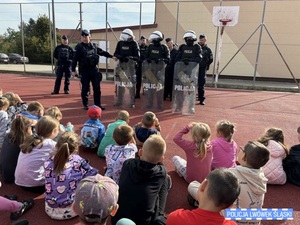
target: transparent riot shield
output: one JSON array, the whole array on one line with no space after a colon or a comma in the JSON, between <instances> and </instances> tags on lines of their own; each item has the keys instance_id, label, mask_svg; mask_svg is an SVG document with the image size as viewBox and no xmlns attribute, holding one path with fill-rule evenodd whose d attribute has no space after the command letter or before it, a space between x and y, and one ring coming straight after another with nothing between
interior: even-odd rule
<instances>
[{"instance_id":1,"label":"transparent riot shield","mask_svg":"<svg viewBox=\"0 0 300 225\"><path fill-rule=\"evenodd\" d=\"M124 108L129 107L134 108L135 106L135 84L136 80L135 67L135 61L131 59L130 58L128 62L118 62L115 68L115 72L114 81L116 88L116 92L114 104L116 107L120 107Z\"/></svg>"},{"instance_id":2,"label":"transparent riot shield","mask_svg":"<svg viewBox=\"0 0 300 225\"><path fill-rule=\"evenodd\" d=\"M142 109L146 110L150 110L154 111L159 110L163 110L163 103L164 87L165 73L165 69L166 65L163 61L159 61L157 64L153 59L150 64L146 61L145 60L142 64L142 87L144 91L144 98L142 102Z\"/></svg>"},{"instance_id":3,"label":"transparent riot shield","mask_svg":"<svg viewBox=\"0 0 300 225\"><path fill-rule=\"evenodd\" d=\"M194 114L195 112L195 105L197 85L198 76L199 64L195 62L191 62L187 65L180 61L176 62L174 70L173 91L173 102L172 111L181 113L185 115Z\"/></svg>"}]
</instances>

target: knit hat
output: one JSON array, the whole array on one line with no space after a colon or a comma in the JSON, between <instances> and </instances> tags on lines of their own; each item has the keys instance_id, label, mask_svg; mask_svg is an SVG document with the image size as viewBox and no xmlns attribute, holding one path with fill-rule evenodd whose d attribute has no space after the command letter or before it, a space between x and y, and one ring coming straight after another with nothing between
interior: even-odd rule
<instances>
[{"instance_id":1,"label":"knit hat","mask_svg":"<svg viewBox=\"0 0 300 225\"><path fill-rule=\"evenodd\" d=\"M118 198L118 191L119 187L111 178L107 177L98 174L94 176L89 176L85 178L80 181L76 190L73 206L74 211L78 214L79 217L88 222L99 222L109 216L110 214L117 204Z\"/></svg>"},{"instance_id":2,"label":"knit hat","mask_svg":"<svg viewBox=\"0 0 300 225\"><path fill-rule=\"evenodd\" d=\"M102 114L102 112L101 108L95 105L94 105L90 107L89 108L87 112L87 116L92 119L100 118Z\"/></svg>"}]
</instances>

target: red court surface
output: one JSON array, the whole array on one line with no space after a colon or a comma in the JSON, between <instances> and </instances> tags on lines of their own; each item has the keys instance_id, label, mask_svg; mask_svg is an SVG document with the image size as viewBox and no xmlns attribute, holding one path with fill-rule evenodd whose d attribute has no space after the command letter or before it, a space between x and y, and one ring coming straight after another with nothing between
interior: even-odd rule
<instances>
[{"instance_id":1,"label":"red court surface","mask_svg":"<svg viewBox=\"0 0 300 225\"><path fill-rule=\"evenodd\" d=\"M168 172L172 176L173 186L169 193L166 209L166 214L178 208L191 208L187 202L187 183L175 173L171 160L174 155L185 157L183 151L173 143L172 138L180 128L193 121L199 121L207 123L211 128L213 139L216 135L214 124L221 119L228 119L236 124L235 141L242 146L249 140L257 139L268 127L279 127L283 129L285 136L285 141L288 146L298 144L296 130L299 125L300 107L299 101L300 93L249 91L208 88L206 92L207 101L205 106L196 105L196 114L189 116L171 113L171 105L170 101L165 101L165 110L156 113L162 127L162 134L167 144L167 151L164 162ZM55 78L16 75L12 74L0 74L0 86L4 92L12 91L20 95L22 99L28 103L32 101L40 101L46 109L52 106L58 106L63 114L62 124L66 124L69 120L74 124L77 134L87 117L86 112L82 107L80 96L80 86L78 80L74 79L71 83L70 94L51 95ZM263 225L289 224L293 225L300 224L300 188L291 184L286 184L282 186L275 186L269 185L265 200L264 208L294 208L294 221L262 221ZM29 220L31 225L63 224L68 225L78 224L78 218L66 221L55 221L49 218L44 211L44 204L43 199L36 199L34 207L22 217ZM102 115L101 121L106 125L114 120L119 109L113 107L114 93L114 86L112 82L102 82L102 103L106 108ZM34 194L26 192L15 185L4 183L0 189L0 195L11 194L17 194L20 200L30 197L38 197ZM90 159L91 165L98 168L103 175L105 160L100 158L94 153L80 152L83 157ZM144 112L141 108L141 98L137 100L135 109L127 109L131 115L130 126L139 122ZM0 213L0 225L13 224L9 219L9 213ZM89 102L92 104L92 95Z\"/></svg>"}]
</instances>

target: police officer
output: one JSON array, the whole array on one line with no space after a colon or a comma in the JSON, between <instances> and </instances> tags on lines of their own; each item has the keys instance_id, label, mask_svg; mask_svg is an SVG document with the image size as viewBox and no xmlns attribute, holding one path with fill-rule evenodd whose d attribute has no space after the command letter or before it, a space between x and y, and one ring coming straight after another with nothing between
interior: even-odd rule
<instances>
[{"instance_id":1,"label":"police officer","mask_svg":"<svg viewBox=\"0 0 300 225\"><path fill-rule=\"evenodd\" d=\"M201 46L202 50L202 59L200 64L199 65L198 85L198 98L200 102L200 105L205 105L205 92L206 74L209 69L210 64L213 62L213 55L211 50L207 45L206 43L207 39L205 34L201 34L199 37L199 43L197 43Z\"/></svg>"},{"instance_id":2,"label":"police officer","mask_svg":"<svg viewBox=\"0 0 300 225\"><path fill-rule=\"evenodd\" d=\"M68 39L66 35L63 35L61 39L61 45L58 45L55 49L53 55L54 57L57 61L56 75L56 79L53 92L50 94L59 94L60 87L63 74L65 74L64 90L64 94L69 94L69 89L71 73L71 65L74 53L74 49L69 46L68 45Z\"/></svg>"},{"instance_id":3,"label":"police officer","mask_svg":"<svg viewBox=\"0 0 300 225\"><path fill-rule=\"evenodd\" d=\"M75 71L78 61L79 63L79 73L81 77L81 81L82 87L81 93L82 103L85 110L88 110L88 98L90 91L90 82L92 83L94 100L94 104L99 107L103 110L105 109L101 104L101 96L100 83L102 79L102 75L99 71L98 67L99 59L99 55L104 56L108 58L112 58L116 59L112 55L98 47L93 43L91 42L90 37L90 32L87 30L82 30L81 36L82 42L76 45L75 50L75 54L72 63L72 76L75 76Z\"/></svg>"},{"instance_id":4,"label":"police officer","mask_svg":"<svg viewBox=\"0 0 300 225\"><path fill-rule=\"evenodd\" d=\"M172 100L172 94L173 84L174 70L175 62L178 50L173 41L172 38L166 38L166 43L169 49L170 53L170 61L167 65L165 71L165 79L164 98L165 101L168 96L170 99L171 102Z\"/></svg>"},{"instance_id":5,"label":"police officer","mask_svg":"<svg viewBox=\"0 0 300 225\"><path fill-rule=\"evenodd\" d=\"M140 57L138 63L136 71L136 91L135 98L140 98L141 83L142 79L142 63L146 58L148 46L147 43L147 39L143 36L141 36L139 46L140 53Z\"/></svg>"},{"instance_id":6,"label":"police officer","mask_svg":"<svg viewBox=\"0 0 300 225\"><path fill-rule=\"evenodd\" d=\"M127 28L122 31L120 36L120 40L117 44L114 55L120 62L128 66L129 59L131 59L137 62L140 58L140 54L138 44L135 40L135 36L133 34L132 30ZM133 109L135 106L135 91L136 73L134 69L133 71L130 71L134 74L126 74L131 78L129 78L133 86L129 88L130 96L130 104ZM117 105L123 104L122 103L124 97L125 87L120 86L119 89Z\"/></svg>"},{"instance_id":7,"label":"police officer","mask_svg":"<svg viewBox=\"0 0 300 225\"><path fill-rule=\"evenodd\" d=\"M159 31L155 31L150 34L149 38L150 44L149 44L146 56L146 61L149 63L156 62L154 63L158 64L160 60L167 64L170 60L170 53L168 47L164 44L160 43L164 40L164 35ZM157 107L160 111L163 107L162 105L163 99L163 91L157 91ZM148 91L148 108L152 106L153 98L154 90L152 89ZM155 78L159 81L162 81L162 85L164 85L165 74L165 70L164 73L160 73L154 74Z\"/></svg>"}]
</instances>

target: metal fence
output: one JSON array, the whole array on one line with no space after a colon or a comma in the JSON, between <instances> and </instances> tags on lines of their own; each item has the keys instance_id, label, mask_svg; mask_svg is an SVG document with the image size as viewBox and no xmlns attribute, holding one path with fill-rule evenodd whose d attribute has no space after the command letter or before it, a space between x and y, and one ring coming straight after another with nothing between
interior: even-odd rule
<instances>
[{"instance_id":1,"label":"metal fence","mask_svg":"<svg viewBox=\"0 0 300 225\"><path fill-rule=\"evenodd\" d=\"M172 37L179 45L183 42L182 37L185 31L190 29L195 30L197 34L204 33L208 36L208 44L216 55L218 46L218 27L214 27L212 23L213 6L241 6L237 26L225 28L220 65L220 76L241 76L253 78L274 78L295 80L300 79L300 70L298 63L300 56L300 46L299 42L300 32L299 22L300 16L298 12L300 1L296 0L285 1L265 0L249 1L245 0L237 1L204 1L168 1L120 2L55 2L28 4L30 3L8 4L0 3L0 33L4 33L8 25L17 30L21 21L28 22L29 18L37 19L38 15L46 14L57 29L106 29L107 34L103 35L111 46L109 50L112 54L117 41L111 33L114 28L118 27L135 26L140 27L134 31L136 36L149 35L153 30L158 29L162 31L166 37ZM157 28L143 28L143 24L157 24ZM209 74L215 74L215 65L210 68ZM114 67L110 63L101 66L108 68ZM56 44L53 40L50 40L53 50ZM24 46L23 54L26 54L26 46ZM49 27L52 33L54 30Z\"/></svg>"}]
</instances>

